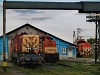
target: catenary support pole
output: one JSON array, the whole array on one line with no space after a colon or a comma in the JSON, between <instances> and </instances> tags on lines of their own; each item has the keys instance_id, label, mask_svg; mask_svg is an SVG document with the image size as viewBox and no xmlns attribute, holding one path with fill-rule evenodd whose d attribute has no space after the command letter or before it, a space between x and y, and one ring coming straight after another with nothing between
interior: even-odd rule
<instances>
[{"instance_id":1,"label":"catenary support pole","mask_svg":"<svg viewBox=\"0 0 100 75\"><path fill-rule=\"evenodd\" d=\"M99 45L98 54L99 59L100 57L100 21L98 21L98 25L99 31ZM100 15L99 18L100 20Z\"/></svg>"},{"instance_id":2,"label":"catenary support pole","mask_svg":"<svg viewBox=\"0 0 100 75\"><path fill-rule=\"evenodd\" d=\"M95 21L96 26L95 33L95 63L97 63L97 29L98 21ZM97 20L97 15L96 18Z\"/></svg>"},{"instance_id":3,"label":"catenary support pole","mask_svg":"<svg viewBox=\"0 0 100 75\"><path fill-rule=\"evenodd\" d=\"M6 58L6 0L4 0L3 3L3 71L7 72L6 71L6 67L7 65Z\"/></svg>"}]
</instances>

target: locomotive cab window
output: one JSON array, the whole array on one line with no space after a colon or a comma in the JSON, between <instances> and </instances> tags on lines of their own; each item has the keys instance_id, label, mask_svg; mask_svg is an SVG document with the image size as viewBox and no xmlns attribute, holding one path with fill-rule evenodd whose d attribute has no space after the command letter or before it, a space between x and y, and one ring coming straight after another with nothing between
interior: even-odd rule
<instances>
[{"instance_id":1,"label":"locomotive cab window","mask_svg":"<svg viewBox=\"0 0 100 75\"><path fill-rule=\"evenodd\" d=\"M53 40L53 39L48 37L47 39L49 40Z\"/></svg>"},{"instance_id":2,"label":"locomotive cab window","mask_svg":"<svg viewBox=\"0 0 100 75\"><path fill-rule=\"evenodd\" d=\"M78 41L77 44L84 43L86 43L86 41Z\"/></svg>"},{"instance_id":3,"label":"locomotive cab window","mask_svg":"<svg viewBox=\"0 0 100 75\"><path fill-rule=\"evenodd\" d=\"M40 41L44 41L45 39L43 36L41 39L40 37Z\"/></svg>"}]
</instances>

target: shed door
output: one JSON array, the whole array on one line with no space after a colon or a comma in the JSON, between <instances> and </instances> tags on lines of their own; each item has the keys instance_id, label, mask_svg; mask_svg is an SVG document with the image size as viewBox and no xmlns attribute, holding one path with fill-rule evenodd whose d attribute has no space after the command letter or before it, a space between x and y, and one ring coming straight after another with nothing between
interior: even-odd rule
<instances>
[{"instance_id":1,"label":"shed door","mask_svg":"<svg viewBox=\"0 0 100 75\"><path fill-rule=\"evenodd\" d=\"M72 57L72 48L69 48L68 51L68 57Z\"/></svg>"}]
</instances>

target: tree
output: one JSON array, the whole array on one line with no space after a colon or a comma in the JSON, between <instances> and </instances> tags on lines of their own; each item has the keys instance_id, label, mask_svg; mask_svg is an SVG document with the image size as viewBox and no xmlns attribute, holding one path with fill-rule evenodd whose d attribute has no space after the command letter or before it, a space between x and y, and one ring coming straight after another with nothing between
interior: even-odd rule
<instances>
[{"instance_id":1,"label":"tree","mask_svg":"<svg viewBox=\"0 0 100 75\"><path fill-rule=\"evenodd\" d=\"M90 38L86 40L88 41L86 42L89 42L92 46L95 41L95 38Z\"/></svg>"}]
</instances>

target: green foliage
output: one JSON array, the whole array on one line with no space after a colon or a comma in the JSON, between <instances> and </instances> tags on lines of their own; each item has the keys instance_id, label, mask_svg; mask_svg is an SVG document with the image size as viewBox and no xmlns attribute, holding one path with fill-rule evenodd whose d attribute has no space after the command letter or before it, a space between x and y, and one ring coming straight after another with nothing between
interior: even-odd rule
<instances>
[{"instance_id":1,"label":"green foliage","mask_svg":"<svg viewBox=\"0 0 100 75\"><path fill-rule=\"evenodd\" d=\"M11 70L10 72L9 67L6 68L6 72L3 71L3 66L0 66L0 75L11 75Z\"/></svg>"},{"instance_id":2,"label":"green foliage","mask_svg":"<svg viewBox=\"0 0 100 75\"><path fill-rule=\"evenodd\" d=\"M88 41L86 42L88 42L92 45L95 41L95 38L90 38L86 40Z\"/></svg>"}]
</instances>

